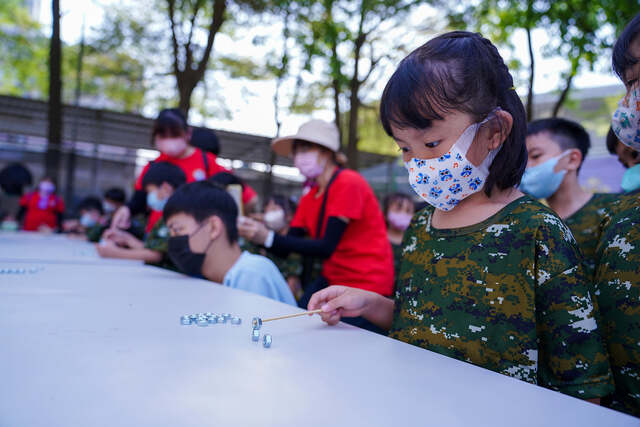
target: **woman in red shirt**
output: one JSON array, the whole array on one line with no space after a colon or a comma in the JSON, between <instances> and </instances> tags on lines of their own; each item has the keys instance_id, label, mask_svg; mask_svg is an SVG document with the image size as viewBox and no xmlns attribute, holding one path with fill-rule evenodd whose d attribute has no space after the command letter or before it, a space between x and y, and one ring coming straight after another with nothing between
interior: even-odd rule
<instances>
[{"instance_id":1,"label":"woman in red shirt","mask_svg":"<svg viewBox=\"0 0 640 427\"><path fill-rule=\"evenodd\" d=\"M189 127L183 114L179 109L165 109L160 112L154 124L152 132L152 143L161 153L155 160L146 165L136 181L134 196L128 204L119 208L114 215L111 227L125 229L129 227L131 216L139 213L143 213L147 210L146 195L142 186L142 180L152 162L165 162L173 164L179 167L186 173L187 183L206 179L219 172L228 172L227 169L217 164L215 154L205 151L189 144L195 132L209 132L205 135L215 135L205 129L197 129L193 130ZM247 185L243 192L243 203L247 205L257 202L257 193ZM162 212L151 210L146 228L147 233L162 216Z\"/></svg>"},{"instance_id":2,"label":"woman in red shirt","mask_svg":"<svg viewBox=\"0 0 640 427\"><path fill-rule=\"evenodd\" d=\"M61 222L61 218L65 208L63 200L55 194L55 185L50 178L44 178L39 184L37 191L34 191L23 196L20 201L21 208L18 215L19 220L24 215L23 229L26 231L50 231L58 229Z\"/></svg>"},{"instance_id":3,"label":"woman in red shirt","mask_svg":"<svg viewBox=\"0 0 640 427\"><path fill-rule=\"evenodd\" d=\"M315 180L315 185L302 198L291 224L289 232L285 237L271 232L262 224L247 218L241 218L239 226L240 235L281 256L294 252L324 259L321 278L307 285L300 305L306 308L310 295L329 284L339 284L369 290L387 296L392 294L394 276L392 250L386 233L386 226L379 203L371 188L361 175L352 170L341 168L338 163L339 137L336 125L319 120L313 120L302 125L296 135L273 140L272 147L277 154L285 156L293 155L295 165L306 178ZM376 329L361 318L355 318L347 322L369 329Z\"/></svg>"}]
</instances>

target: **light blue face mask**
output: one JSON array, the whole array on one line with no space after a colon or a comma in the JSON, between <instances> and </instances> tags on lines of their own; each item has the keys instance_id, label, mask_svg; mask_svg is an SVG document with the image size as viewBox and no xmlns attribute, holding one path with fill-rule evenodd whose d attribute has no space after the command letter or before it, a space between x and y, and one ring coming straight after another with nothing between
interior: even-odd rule
<instances>
[{"instance_id":1,"label":"light blue face mask","mask_svg":"<svg viewBox=\"0 0 640 427\"><path fill-rule=\"evenodd\" d=\"M625 193L631 192L635 190L640 189L640 163L626 170L622 178L621 187Z\"/></svg>"},{"instance_id":2,"label":"light blue face mask","mask_svg":"<svg viewBox=\"0 0 640 427\"><path fill-rule=\"evenodd\" d=\"M567 171L563 170L555 173L554 169L560 159L568 153L568 150L559 155L550 159L539 165L527 168L522 178L519 189L537 199L546 199L555 193L561 184Z\"/></svg>"},{"instance_id":3,"label":"light blue face mask","mask_svg":"<svg viewBox=\"0 0 640 427\"><path fill-rule=\"evenodd\" d=\"M165 199L159 199L157 196L157 192L153 191L155 192L151 192L147 193L147 204L152 210L157 211L161 211L163 210L167 200Z\"/></svg>"},{"instance_id":4,"label":"light blue face mask","mask_svg":"<svg viewBox=\"0 0 640 427\"><path fill-rule=\"evenodd\" d=\"M86 228L93 227L98 222L88 213L84 213L81 217L79 221L82 226Z\"/></svg>"}]
</instances>

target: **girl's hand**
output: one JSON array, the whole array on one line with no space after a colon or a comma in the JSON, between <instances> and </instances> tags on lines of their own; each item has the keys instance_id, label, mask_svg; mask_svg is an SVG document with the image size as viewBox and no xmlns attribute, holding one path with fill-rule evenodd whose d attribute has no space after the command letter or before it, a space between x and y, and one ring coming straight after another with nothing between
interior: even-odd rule
<instances>
[{"instance_id":1,"label":"girl's hand","mask_svg":"<svg viewBox=\"0 0 640 427\"><path fill-rule=\"evenodd\" d=\"M240 236L252 242L260 245L264 245L269 232L267 228L263 223L259 222L247 217L239 216L237 223L238 231Z\"/></svg>"},{"instance_id":2,"label":"girl's hand","mask_svg":"<svg viewBox=\"0 0 640 427\"><path fill-rule=\"evenodd\" d=\"M338 323L342 317L356 317L363 316L374 303L375 299L378 295L372 292L356 288L341 286L330 286L313 294L309 302L307 309L310 311L318 309L324 310L321 314L322 320L330 325L334 325Z\"/></svg>"},{"instance_id":3,"label":"girl's hand","mask_svg":"<svg viewBox=\"0 0 640 427\"><path fill-rule=\"evenodd\" d=\"M110 240L101 240L100 243L96 244L96 248L99 255L104 258L111 258L116 257L118 252L118 248L114 242Z\"/></svg>"},{"instance_id":4,"label":"girl's hand","mask_svg":"<svg viewBox=\"0 0 640 427\"><path fill-rule=\"evenodd\" d=\"M112 218L110 229L127 229L131 226L130 221L131 214L129 208L126 206L121 206L114 214Z\"/></svg>"}]
</instances>

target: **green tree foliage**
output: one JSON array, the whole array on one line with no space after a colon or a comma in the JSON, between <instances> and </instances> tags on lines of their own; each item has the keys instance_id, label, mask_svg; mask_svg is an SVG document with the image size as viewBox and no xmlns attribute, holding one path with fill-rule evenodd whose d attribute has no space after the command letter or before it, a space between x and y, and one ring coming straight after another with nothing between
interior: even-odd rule
<instances>
[{"instance_id":1,"label":"green tree foliage","mask_svg":"<svg viewBox=\"0 0 640 427\"><path fill-rule=\"evenodd\" d=\"M144 64L135 57L135 50L131 49L136 40L131 38L133 42L128 49L121 49L125 24L121 20L117 26L107 26L103 27L115 30L108 33L97 30L90 34L84 58L81 94L82 103L93 107L98 100L102 104L121 111L139 112L142 107L147 88L144 78ZM44 99L48 97L49 78L47 68L42 66L48 62L49 48L49 38L38 23L34 21L19 0L7 0L0 3L0 93L16 96L23 96ZM79 46L62 44L62 77L64 81L73 81L78 60ZM74 102L74 86L66 83L63 87L62 101L69 104Z\"/></svg>"},{"instance_id":2,"label":"green tree foliage","mask_svg":"<svg viewBox=\"0 0 640 427\"><path fill-rule=\"evenodd\" d=\"M582 70L593 70L598 59L610 55L609 49L615 40L615 36L633 17L638 10L637 0L605 0L598 2L587 0L524 0L485 0L480 2L468 1L461 3L441 2L440 6L446 10L450 25L455 28L477 30L499 45L514 50L512 34L518 30L523 30L527 35L529 63L528 81L527 113L529 118L533 119L533 85L537 71L533 55L534 47L541 48L545 57L557 56L568 59L568 69L560 71L562 79L557 100L552 110L552 115L556 116L568 98L575 76ZM544 43L535 39L533 32L537 29L544 30L550 41ZM520 64L512 62L512 67Z\"/></svg>"},{"instance_id":3,"label":"green tree foliage","mask_svg":"<svg viewBox=\"0 0 640 427\"><path fill-rule=\"evenodd\" d=\"M399 46L393 44L393 38L388 37L391 30L402 26L409 12L418 2L405 0L394 1L388 0L362 0L354 1L324 0L320 2L302 2L295 36L298 44L303 47L305 58L303 70L321 76L307 86L306 94L301 90L298 97L294 98L294 109L301 111L317 108L320 103L329 99L334 111L335 121L341 132L341 138L346 149L350 166L354 168L358 167L359 134L360 114L371 78L383 62L402 50ZM301 83L298 88L304 89Z\"/></svg>"}]
</instances>

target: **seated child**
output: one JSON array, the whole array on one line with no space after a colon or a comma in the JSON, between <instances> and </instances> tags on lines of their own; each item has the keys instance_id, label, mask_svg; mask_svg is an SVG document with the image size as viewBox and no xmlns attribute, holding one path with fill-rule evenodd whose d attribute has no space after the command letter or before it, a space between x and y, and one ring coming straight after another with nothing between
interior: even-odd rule
<instances>
[{"instance_id":1,"label":"seated child","mask_svg":"<svg viewBox=\"0 0 640 427\"><path fill-rule=\"evenodd\" d=\"M167 255L167 248L169 233L164 221L159 220L153 227L146 237L144 241L138 239L130 233L116 229L107 229L102 237L102 241L97 246L98 251L101 256L109 258L117 258L141 260L147 263L175 270L175 266L171 262ZM175 190L186 182L186 175L179 167L165 162L154 162L150 166L142 181L143 187L147 194L147 205L152 209L161 211L169 198Z\"/></svg>"},{"instance_id":2,"label":"seated child","mask_svg":"<svg viewBox=\"0 0 640 427\"><path fill-rule=\"evenodd\" d=\"M37 190L23 196L20 201L20 210L18 214L18 220L24 219L22 227L25 231L51 231L58 230L61 224L62 216L65 210L64 200L55 194L56 187L52 179L45 177L40 182Z\"/></svg>"},{"instance_id":3,"label":"seated child","mask_svg":"<svg viewBox=\"0 0 640 427\"><path fill-rule=\"evenodd\" d=\"M211 182L201 181L188 184L177 190L169 199L164 207L163 216L171 235L168 246L169 255L179 270L188 275L202 277L222 285L255 293L292 305L297 305L287 284L275 265L265 257L242 251L238 243L237 221L238 209L232 197L223 189Z\"/></svg>"},{"instance_id":4,"label":"seated child","mask_svg":"<svg viewBox=\"0 0 640 427\"><path fill-rule=\"evenodd\" d=\"M100 199L94 196L89 196L82 199L77 208L77 212L79 216L77 219L68 219L63 222L63 230L64 232L82 236L87 235L96 234L101 231L105 223L103 207Z\"/></svg>"},{"instance_id":5,"label":"seated child","mask_svg":"<svg viewBox=\"0 0 640 427\"><path fill-rule=\"evenodd\" d=\"M415 207L411 197L407 194L403 193L394 193L386 196L383 202L383 211L387 227L387 235L392 247L394 259L394 264L395 278L399 273L399 268L402 261L402 243L405 231L409 226L414 213L415 213Z\"/></svg>"}]
</instances>

